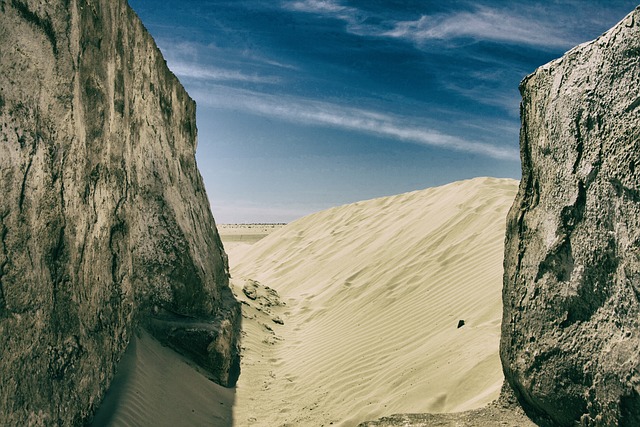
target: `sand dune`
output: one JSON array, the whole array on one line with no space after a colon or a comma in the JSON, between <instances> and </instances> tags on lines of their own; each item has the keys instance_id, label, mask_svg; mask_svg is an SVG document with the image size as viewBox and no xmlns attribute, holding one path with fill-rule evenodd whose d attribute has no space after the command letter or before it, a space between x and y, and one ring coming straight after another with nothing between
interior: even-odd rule
<instances>
[{"instance_id":1,"label":"sand dune","mask_svg":"<svg viewBox=\"0 0 640 427\"><path fill-rule=\"evenodd\" d=\"M109 426L164 426L168 427L181 426L213 426L220 427L233 426L232 411L235 391L218 385L208 379L182 357L169 348L163 346L146 332L141 331L133 338L118 367L118 371L114 380L92 423L94 427Z\"/></svg>"},{"instance_id":2,"label":"sand dune","mask_svg":"<svg viewBox=\"0 0 640 427\"><path fill-rule=\"evenodd\" d=\"M235 390L225 389L208 380L181 357L143 332L134 338L119 367L118 375L93 424L118 426L175 425L242 426L294 426L351 425L392 413L457 411L481 407L497 397L502 381L498 352L501 311L501 285L504 218L516 191L516 181L483 178L454 183L446 186L334 208L301 219L264 237L251 230L247 240L231 226L229 234L221 230L231 262L234 292L243 303L243 349L242 374Z\"/></svg>"},{"instance_id":3,"label":"sand dune","mask_svg":"<svg viewBox=\"0 0 640 427\"><path fill-rule=\"evenodd\" d=\"M503 244L506 214L518 187L514 180L480 178L416 192L338 207L299 219L252 245L229 245L228 249L235 292L244 302L244 327L242 373L237 387L233 412L235 425L354 425L361 421L399 412L448 412L478 408L497 397L503 380L498 355L500 331ZM280 305L267 286L276 290L285 305ZM458 328L460 319L466 323Z\"/></svg>"}]
</instances>

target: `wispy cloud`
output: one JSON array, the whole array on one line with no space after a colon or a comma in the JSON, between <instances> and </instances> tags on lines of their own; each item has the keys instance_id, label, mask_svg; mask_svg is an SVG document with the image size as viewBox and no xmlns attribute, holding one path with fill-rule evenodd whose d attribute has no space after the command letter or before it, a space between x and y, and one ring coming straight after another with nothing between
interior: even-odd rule
<instances>
[{"instance_id":1,"label":"wispy cloud","mask_svg":"<svg viewBox=\"0 0 640 427\"><path fill-rule=\"evenodd\" d=\"M232 81L258 83L270 83L274 84L280 82L280 78L273 76L264 76L256 74L249 74L236 70L231 70L214 67L207 67L197 64L187 63L176 61L168 60L169 68L179 77L213 81Z\"/></svg>"},{"instance_id":2,"label":"wispy cloud","mask_svg":"<svg viewBox=\"0 0 640 427\"><path fill-rule=\"evenodd\" d=\"M246 54L247 58L254 61L274 67L280 69L284 69L297 71L301 70L299 66L293 64L287 63L264 57L258 54Z\"/></svg>"},{"instance_id":3,"label":"wispy cloud","mask_svg":"<svg viewBox=\"0 0 640 427\"><path fill-rule=\"evenodd\" d=\"M166 39L159 39L158 43L170 69L179 77L201 80L216 81L232 81L250 83L263 83L272 84L281 83L282 79L274 74L279 74L283 69L290 70L298 70L297 66L272 59L258 52L241 48L222 48L213 43L204 44L196 42L176 42ZM254 70L250 72L246 70Z\"/></svg>"},{"instance_id":4,"label":"wispy cloud","mask_svg":"<svg viewBox=\"0 0 640 427\"><path fill-rule=\"evenodd\" d=\"M447 89L465 97L472 101L490 106L497 107L506 112L508 115L516 118L519 117L519 110L520 96L517 90L514 90L510 92L502 91L497 91L493 89L479 86L472 88L467 88L451 83L446 85Z\"/></svg>"},{"instance_id":5,"label":"wispy cloud","mask_svg":"<svg viewBox=\"0 0 640 427\"><path fill-rule=\"evenodd\" d=\"M478 154L501 160L518 160L518 153L515 148L500 146L480 141L473 141L435 129L422 126L418 123L421 119L399 117L375 111L343 106L336 104L287 96L279 96L244 90L234 89L222 86L201 90L191 90L191 94L201 103L220 108L231 108L295 123L325 126L366 133L410 143Z\"/></svg>"},{"instance_id":6,"label":"wispy cloud","mask_svg":"<svg viewBox=\"0 0 640 427\"><path fill-rule=\"evenodd\" d=\"M286 10L315 14L343 21L345 24L347 32L357 35L364 36L374 36L379 35L388 29L382 22L374 26L365 22L372 16L368 13L358 8L342 5L338 0L301 0L289 1L291 0L282 2L282 7Z\"/></svg>"},{"instance_id":7,"label":"wispy cloud","mask_svg":"<svg viewBox=\"0 0 640 427\"><path fill-rule=\"evenodd\" d=\"M303 12L322 13L335 13L348 11L348 9L353 9L343 6L332 0L301 0L299 1L294 1L285 3L284 6L289 9Z\"/></svg>"},{"instance_id":8,"label":"wispy cloud","mask_svg":"<svg viewBox=\"0 0 640 427\"><path fill-rule=\"evenodd\" d=\"M515 70L510 70L507 72L492 67L487 70L482 70L466 71L465 75L450 77L442 80L442 86L448 91L464 97L474 102L486 105L500 108L507 114L512 117L519 117L519 105L521 97L515 85L507 89L503 84L504 81L515 81L526 73Z\"/></svg>"},{"instance_id":9,"label":"wispy cloud","mask_svg":"<svg viewBox=\"0 0 640 427\"><path fill-rule=\"evenodd\" d=\"M477 40L485 40L540 47L561 48L567 48L574 44L576 40L571 40L556 27L543 23L531 16L521 15L516 12L485 7L479 7L472 11L461 11L446 15L429 16L425 15L414 21L401 21L396 23L393 29L384 33L385 36L409 40L419 44L432 40L445 40L459 38L471 38Z\"/></svg>"},{"instance_id":10,"label":"wispy cloud","mask_svg":"<svg viewBox=\"0 0 640 427\"><path fill-rule=\"evenodd\" d=\"M420 44L430 41L442 41L460 38L468 38L548 48L567 48L579 41L563 32L562 25L556 25L548 19L541 19L534 10L522 10L500 9L483 6L478 6L473 9L433 15L422 15L419 19L404 21L395 21L385 16L374 16L376 24L364 23L372 16L363 10L343 5L338 0L298 0L283 2L283 8L294 11L319 14L341 20L346 23L346 30L353 34L364 36L401 39Z\"/></svg>"}]
</instances>

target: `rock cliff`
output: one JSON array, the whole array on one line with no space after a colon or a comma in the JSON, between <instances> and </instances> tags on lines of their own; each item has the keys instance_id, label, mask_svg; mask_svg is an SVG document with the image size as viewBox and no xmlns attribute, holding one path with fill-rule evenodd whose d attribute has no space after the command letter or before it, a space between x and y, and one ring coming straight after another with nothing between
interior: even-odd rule
<instances>
[{"instance_id":1,"label":"rock cliff","mask_svg":"<svg viewBox=\"0 0 640 427\"><path fill-rule=\"evenodd\" d=\"M521 127L520 141L523 176L517 197L508 217L503 295L504 309L501 346L501 357L506 378L530 414L543 423L545 419L556 425L640 425L640 221L640 9L636 9L620 23L596 40L576 47L560 58L541 67L522 82Z\"/></svg>"},{"instance_id":2,"label":"rock cliff","mask_svg":"<svg viewBox=\"0 0 640 427\"><path fill-rule=\"evenodd\" d=\"M153 40L124 0L0 0L0 315L0 414L5 425L81 425L100 401L136 325L145 324L163 340L207 368L212 378L225 385L233 384L238 374L239 309L228 287L228 267L194 157L196 145L195 104L169 69Z\"/></svg>"}]
</instances>

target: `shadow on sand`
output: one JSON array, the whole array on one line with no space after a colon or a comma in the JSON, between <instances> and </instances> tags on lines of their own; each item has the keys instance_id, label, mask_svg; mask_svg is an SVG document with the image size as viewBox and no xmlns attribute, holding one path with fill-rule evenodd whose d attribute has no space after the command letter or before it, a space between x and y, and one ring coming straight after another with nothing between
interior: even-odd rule
<instances>
[{"instance_id":1,"label":"shadow on sand","mask_svg":"<svg viewBox=\"0 0 640 427\"><path fill-rule=\"evenodd\" d=\"M148 333L143 330L134 336L121 361L111 386L90 425L97 427L105 426L144 425L164 426L191 425L233 426L233 407L235 400L235 389L223 387L214 383L183 357L169 348L163 346Z\"/></svg>"}]
</instances>

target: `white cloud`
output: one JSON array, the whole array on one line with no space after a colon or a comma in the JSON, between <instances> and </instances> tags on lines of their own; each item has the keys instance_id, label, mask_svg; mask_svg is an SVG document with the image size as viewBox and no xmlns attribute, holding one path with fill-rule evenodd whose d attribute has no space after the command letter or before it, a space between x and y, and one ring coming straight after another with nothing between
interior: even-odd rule
<instances>
[{"instance_id":1,"label":"white cloud","mask_svg":"<svg viewBox=\"0 0 640 427\"><path fill-rule=\"evenodd\" d=\"M263 57L259 55L252 54L248 54L247 57L252 60L256 61L263 64L282 69L294 70L295 71L300 71L299 67L295 65L286 63Z\"/></svg>"},{"instance_id":2,"label":"white cloud","mask_svg":"<svg viewBox=\"0 0 640 427\"><path fill-rule=\"evenodd\" d=\"M505 10L479 6L474 10L429 16L425 14L418 19L409 21L394 21L382 16L376 16L377 25L363 23L371 15L360 9L341 5L337 0L296 0L282 3L285 9L328 16L345 22L347 31L353 34L364 36L402 39L419 44L432 40L446 40L469 37L478 40L487 40L533 46L555 48L569 48L579 41L563 32L563 23L549 19L533 9Z\"/></svg>"},{"instance_id":3,"label":"white cloud","mask_svg":"<svg viewBox=\"0 0 640 427\"><path fill-rule=\"evenodd\" d=\"M190 91L193 97L201 103L220 108L233 108L252 113L296 123L325 126L366 133L410 143L484 155L492 158L504 160L519 160L518 149L477 141L471 141L430 128L421 126L417 118L409 119L379 112L287 96L279 96L243 90L234 89L217 85L215 88Z\"/></svg>"},{"instance_id":4,"label":"white cloud","mask_svg":"<svg viewBox=\"0 0 640 427\"><path fill-rule=\"evenodd\" d=\"M299 0L295 1L286 1L281 4L284 9L300 12L317 14L343 21L346 25L347 32L361 36L375 36L381 34L383 30L376 26L363 23L370 15L362 10L352 7L341 5L337 0Z\"/></svg>"},{"instance_id":5,"label":"white cloud","mask_svg":"<svg viewBox=\"0 0 640 427\"><path fill-rule=\"evenodd\" d=\"M332 0L303 0L299 1L288 2L284 4L285 8L302 12L319 13L332 13L343 12L350 8L345 7L338 4Z\"/></svg>"},{"instance_id":6,"label":"white cloud","mask_svg":"<svg viewBox=\"0 0 640 427\"><path fill-rule=\"evenodd\" d=\"M180 77L212 81L235 81L257 83L278 83L280 79L273 76L264 76L256 74L248 74L235 70L231 70L214 67L206 67L193 63L188 63L172 60L167 61L169 67L173 73Z\"/></svg>"},{"instance_id":7,"label":"white cloud","mask_svg":"<svg viewBox=\"0 0 640 427\"><path fill-rule=\"evenodd\" d=\"M249 68L273 71L277 72L281 69L298 70L297 66L280 62L264 56L262 53L244 49L223 49L212 43L206 44L194 42L176 42L159 38L158 43L170 69L179 77L213 81L232 81L256 83L280 83L281 79L272 75L267 75L256 72L249 73L245 71L240 71L241 68ZM221 58L234 58L234 62L227 61L224 67L207 64L213 58L217 58L219 62Z\"/></svg>"},{"instance_id":8,"label":"white cloud","mask_svg":"<svg viewBox=\"0 0 640 427\"><path fill-rule=\"evenodd\" d=\"M520 15L514 12L483 7L479 7L474 11L462 11L448 15L430 16L424 16L414 21L400 21L395 24L393 29L383 33L384 36L409 40L417 43L421 43L431 40L442 40L465 37L481 40L486 40L543 47L564 48L569 47L575 43L564 34L557 27L543 24L532 16Z\"/></svg>"},{"instance_id":9,"label":"white cloud","mask_svg":"<svg viewBox=\"0 0 640 427\"><path fill-rule=\"evenodd\" d=\"M454 92L475 102L500 108L510 116L515 117L519 117L519 106L521 97L516 89L509 91L496 89L479 83L471 87L466 87L456 83L455 81L443 82L444 87L449 91Z\"/></svg>"}]
</instances>

